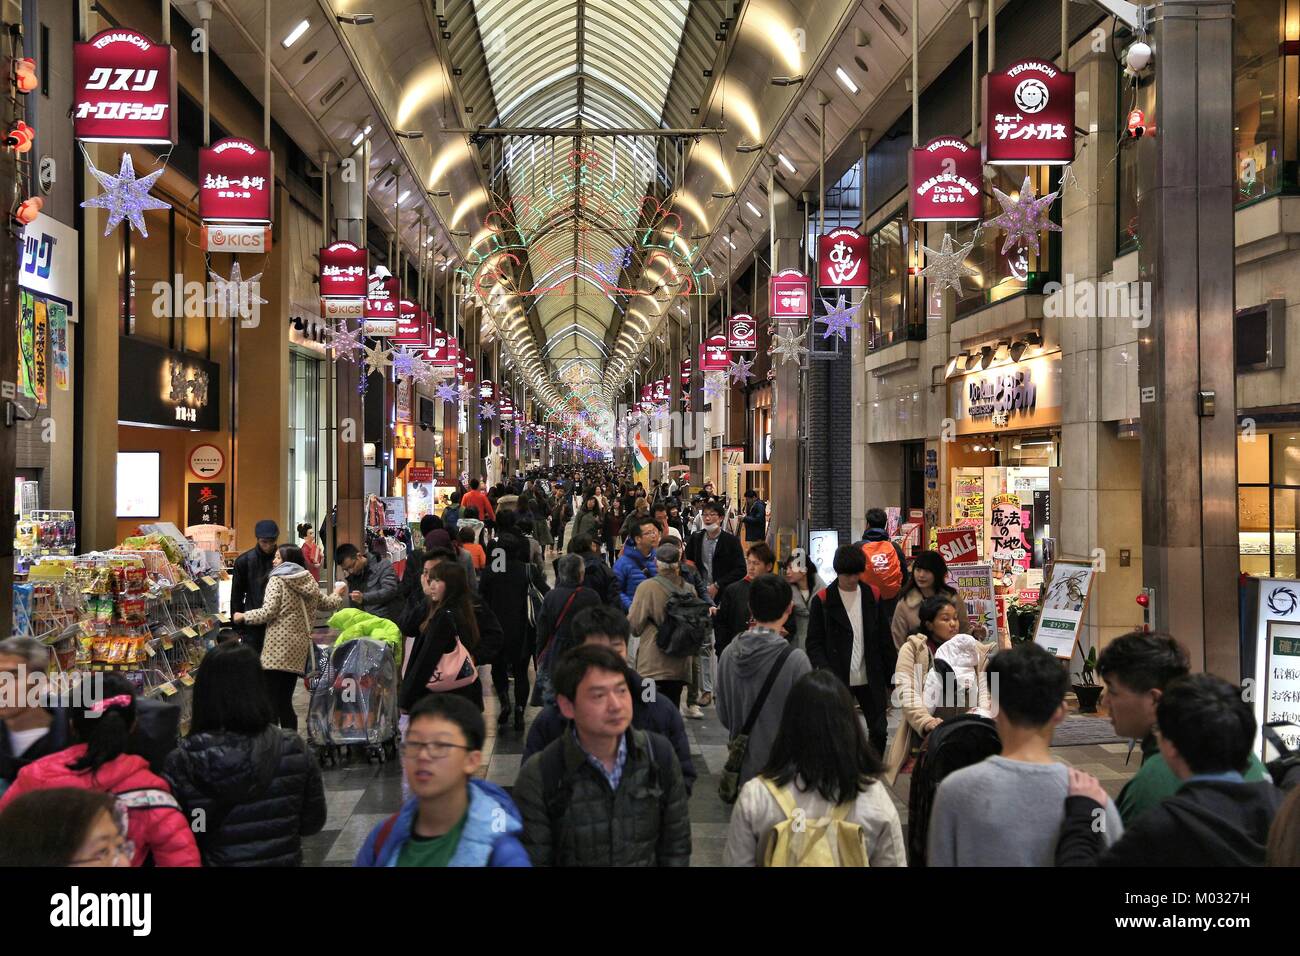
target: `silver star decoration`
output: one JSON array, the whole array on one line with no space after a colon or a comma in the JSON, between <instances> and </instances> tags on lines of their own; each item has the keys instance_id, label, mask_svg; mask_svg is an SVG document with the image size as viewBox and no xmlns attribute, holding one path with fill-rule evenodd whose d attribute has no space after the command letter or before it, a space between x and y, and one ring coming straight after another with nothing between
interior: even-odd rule
<instances>
[{"instance_id":1,"label":"silver star decoration","mask_svg":"<svg viewBox=\"0 0 1300 956\"><path fill-rule=\"evenodd\" d=\"M741 357L738 361L732 364L729 368L727 373L732 383L744 385L753 377L751 370L753 362Z\"/></svg>"},{"instance_id":2,"label":"silver star decoration","mask_svg":"<svg viewBox=\"0 0 1300 956\"><path fill-rule=\"evenodd\" d=\"M778 332L773 335L772 345L768 353L775 358L779 357L781 365L791 361L800 362L803 356L807 354L809 350L803 343L806 333L805 328L797 328L792 334L788 335Z\"/></svg>"},{"instance_id":3,"label":"silver star decoration","mask_svg":"<svg viewBox=\"0 0 1300 956\"><path fill-rule=\"evenodd\" d=\"M945 232L939 252L922 245L928 263L921 271L920 276L936 281L941 289L953 289L960 297L963 293L960 277L979 275L979 271L965 264L965 260L973 250L974 240L954 250L954 241L952 235Z\"/></svg>"},{"instance_id":4,"label":"silver star decoration","mask_svg":"<svg viewBox=\"0 0 1300 956\"><path fill-rule=\"evenodd\" d=\"M163 210L172 208L168 203L150 196L149 191L166 169L161 168L139 179L136 178L130 153L123 153L119 175L115 176L90 166L91 171L104 190L101 194L80 203L83 208L101 208L107 210L106 225L103 235L107 237L124 219L146 238L148 234L144 221L143 212L147 210Z\"/></svg>"},{"instance_id":5,"label":"silver star decoration","mask_svg":"<svg viewBox=\"0 0 1300 956\"><path fill-rule=\"evenodd\" d=\"M339 320L336 326L327 330L326 335L329 348L335 351L337 357L353 362L365 349L361 327L354 329L349 328L347 320Z\"/></svg>"},{"instance_id":6,"label":"silver star decoration","mask_svg":"<svg viewBox=\"0 0 1300 956\"><path fill-rule=\"evenodd\" d=\"M723 392L726 387L723 373L719 372L713 372L704 374L701 391L705 398L712 398Z\"/></svg>"},{"instance_id":7,"label":"silver star decoration","mask_svg":"<svg viewBox=\"0 0 1300 956\"><path fill-rule=\"evenodd\" d=\"M495 417L497 413L496 407L493 403L489 402L482 405L480 411L480 417L485 420L490 419Z\"/></svg>"},{"instance_id":8,"label":"silver star decoration","mask_svg":"<svg viewBox=\"0 0 1300 956\"><path fill-rule=\"evenodd\" d=\"M1014 200L994 186L994 195L1003 210L1002 214L988 221L988 225L997 226L1005 230L1007 235L1002 251L1003 256L1011 249L1018 246L1028 246L1037 255L1040 250L1040 233L1044 230L1061 232L1063 227L1049 221L1050 208L1058 196L1055 192L1039 198L1036 194L1031 178L1025 177L1018 199Z\"/></svg>"},{"instance_id":9,"label":"silver star decoration","mask_svg":"<svg viewBox=\"0 0 1300 956\"><path fill-rule=\"evenodd\" d=\"M823 305L827 312L825 316L817 318L816 322L825 324L827 328L822 337L828 340L833 334L847 342L849 329L858 329L859 325L852 320L852 315L857 307L850 305L846 307L843 295L838 297L836 305L832 307L823 300Z\"/></svg>"},{"instance_id":10,"label":"silver star decoration","mask_svg":"<svg viewBox=\"0 0 1300 956\"><path fill-rule=\"evenodd\" d=\"M454 403L458 401L460 397L459 391L453 386L444 383L438 386L435 391L436 397L443 402L450 402Z\"/></svg>"},{"instance_id":11,"label":"silver star decoration","mask_svg":"<svg viewBox=\"0 0 1300 956\"><path fill-rule=\"evenodd\" d=\"M411 373L418 383L423 386L428 387L432 386L437 380L437 370L431 365L425 361L413 356L413 369Z\"/></svg>"},{"instance_id":12,"label":"silver star decoration","mask_svg":"<svg viewBox=\"0 0 1300 956\"><path fill-rule=\"evenodd\" d=\"M462 383L458 389L459 399L462 404L467 404L472 400L474 393L470 386Z\"/></svg>"},{"instance_id":13,"label":"silver star decoration","mask_svg":"<svg viewBox=\"0 0 1300 956\"><path fill-rule=\"evenodd\" d=\"M241 265L237 259L232 264L229 280L210 270L210 293L205 301L222 320L235 317L248 318L252 316L256 306L267 304L267 300L260 297L260 281L263 273L259 273L246 280L242 277Z\"/></svg>"},{"instance_id":14,"label":"silver star decoration","mask_svg":"<svg viewBox=\"0 0 1300 956\"><path fill-rule=\"evenodd\" d=\"M380 345L366 346L364 350L364 369L367 376L373 373L384 373L393 363L393 350L385 349Z\"/></svg>"},{"instance_id":15,"label":"silver star decoration","mask_svg":"<svg viewBox=\"0 0 1300 956\"><path fill-rule=\"evenodd\" d=\"M402 375L412 375L415 370L415 363L417 359L404 349L399 349L394 352L392 359L392 364L395 374Z\"/></svg>"}]
</instances>

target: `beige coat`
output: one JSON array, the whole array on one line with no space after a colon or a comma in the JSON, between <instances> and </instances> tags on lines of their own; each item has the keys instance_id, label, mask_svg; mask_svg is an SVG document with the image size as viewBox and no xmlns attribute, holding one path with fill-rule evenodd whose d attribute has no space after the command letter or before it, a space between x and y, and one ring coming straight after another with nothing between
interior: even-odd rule
<instances>
[{"instance_id":1,"label":"beige coat","mask_svg":"<svg viewBox=\"0 0 1300 956\"><path fill-rule=\"evenodd\" d=\"M925 637L919 633L908 637L899 652L894 679L894 704L901 709L901 719L885 756L885 781L891 785L913 749L925 736L942 722L940 718L929 713L924 703L923 690L925 678L932 666L932 657ZM991 709L991 700L986 673L989 649L987 645L980 644L976 674L979 706L986 710Z\"/></svg>"},{"instance_id":2,"label":"beige coat","mask_svg":"<svg viewBox=\"0 0 1300 956\"><path fill-rule=\"evenodd\" d=\"M343 606L343 597L333 594L322 594L316 581L308 571L300 569L292 575L272 573L268 580L262 607L244 613L244 620L246 624L267 625L261 657L263 670L285 671L302 674L311 646L311 634L317 605L334 612Z\"/></svg>"},{"instance_id":3,"label":"beige coat","mask_svg":"<svg viewBox=\"0 0 1300 956\"><path fill-rule=\"evenodd\" d=\"M914 589L898 600L891 625L891 634L896 648L901 649L909 637L920 632L919 609L924 599L919 590ZM959 633L970 634L970 626L965 601L958 597L952 597L956 606L959 624Z\"/></svg>"},{"instance_id":4,"label":"beige coat","mask_svg":"<svg viewBox=\"0 0 1300 956\"><path fill-rule=\"evenodd\" d=\"M655 579L660 577L676 591L691 594L695 593L676 571L669 572L666 565L660 565L658 575L642 582L636 589L628 614L631 632L640 636L635 666L641 678L662 681L688 681L691 657L671 657L660 650L656 641L658 626L663 623L669 595L668 590Z\"/></svg>"}]
</instances>

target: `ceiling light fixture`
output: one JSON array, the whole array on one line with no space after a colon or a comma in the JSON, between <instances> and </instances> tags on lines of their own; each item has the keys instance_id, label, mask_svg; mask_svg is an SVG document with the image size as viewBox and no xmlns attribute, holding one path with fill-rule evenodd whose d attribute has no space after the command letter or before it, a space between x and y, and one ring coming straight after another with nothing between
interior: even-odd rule
<instances>
[{"instance_id":1,"label":"ceiling light fixture","mask_svg":"<svg viewBox=\"0 0 1300 956\"><path fill-rule=\"evenodd\" d=\"M836 67L835 72L837 77L844 86L851 94L856 95L859 91L859 87L842 67Z\"/></svg>"},{"instance_id":2,"label":"ceiling light fixture","mask_svg":"<svg viewBox=\"0 0 1300 956\"><path fill-rule=\"evenodd\" d=\"M410 191L409 189L402 192L397 201L397 204L400 205L410 196Z\"/></svg>"},{"instance_id":3,"label":"ceiling light fixture","mask_svg":"<svg viewBox=\"0 0 1300 956\"><path fill-rule=\"evenodd\" d=\"M352 15L336 15L336 19L341 23L353 25L369 25L374 23L376 18L373 14L354 14Z\"/></svg>"},{"instance_id":4,"label":"ceiling light fixture","mask_svg":"<svg viewBox=\"0 0 1300 956\"><path fill-rule=\"evenodd\" d=\"M735 197L735 192L712 192L711 194L713 199L729 199Z\"/></svg>"},{"instance_id":5,"label":"ceiling light fixture","mask_svg":"<svg viewBox=\"0 0 1300 956\"><path fill-rule=\"evenodd\" d=\"M412 140L421 139L425 136L424 131L420 130L396 130L395 135L400 138Z\"/></svg>"},{"instance_id":6,"label":"ceiling light fixture","mask_svg":"<svg viewBox=\"0 0 1300 956\"><path fill-rule=\"evenodd\" d=\"M980 348L980 365L981 369L987 369L992 363L994 355L994 347L987 345Z\"/></svg>"},{"instance_id":7,"label":"ceiling light fixture","mask_svg":"<svg viewBox=\"0 0 1300 956\"><path fill-rule=\"evenodd\" d=\"M801 84L804 80L804 75L796 76L778 76L771 79L772 85L784 87Z\"/></svg>"},{"instance_id":8,"label":"ceiling light fixture","mask_svg":"<svg viewBox=\"0 0 1300 956\"><path fill-rule=\"evenodd\" d=\"M303 18L281 42L283 47L287 49L289 48L306 33L310 26L310 21Z\"/></svg>"},{"instance_id":9,"label":"ceiling light fixture","mask_svg":"<svg viewBox=\"0 0 1300 956\"><path fill-rule=\"evenodd\" d=\"M746 201L746 205L751 212L756 216L760 218L763 216L761 212L751 201Z\"/></svg>"},{"instance_id":10,"label":"ceiling light fixture","mask_svg":"<svg viewBox=\"0 0 1300 956\"><path fill-rule=\"evenodd\" d=\"M432 197L437 198L445 198L450 196L451 194L450 190L432 190L427 193Z\"/></svg>"},{"instance_id":11,"label":"ceiling light fixture","mask_svg":"<svg viewBox=\"0 0 1300 956\"><path fill-rule=\"evenodd\" d=\"M778 154L778 160L792 175L797 173L797 169L784 154Z\"/></svg>"}]
</instances>

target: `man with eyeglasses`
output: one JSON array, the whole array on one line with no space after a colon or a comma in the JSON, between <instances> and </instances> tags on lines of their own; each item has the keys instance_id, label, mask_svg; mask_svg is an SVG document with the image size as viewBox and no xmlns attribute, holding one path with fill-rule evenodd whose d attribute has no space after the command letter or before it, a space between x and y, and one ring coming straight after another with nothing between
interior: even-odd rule
<instances>
[{"instance_id":1,"label":"man with eyeglasses","mask_svg":"<svg viewBox=\"0 0 1300 956\"><path fill-rule=\"evenodd\" d=\"M412 707L404 737L399 745L405 777L414 795L398 812L373 829L354 863L358 867L527 867L532 864L517 835L522 831L522 816L502 787L474 777L482 764L486 731L482 714L466 699L450 694L428 694Z\"/></svg>"}]
</instances>

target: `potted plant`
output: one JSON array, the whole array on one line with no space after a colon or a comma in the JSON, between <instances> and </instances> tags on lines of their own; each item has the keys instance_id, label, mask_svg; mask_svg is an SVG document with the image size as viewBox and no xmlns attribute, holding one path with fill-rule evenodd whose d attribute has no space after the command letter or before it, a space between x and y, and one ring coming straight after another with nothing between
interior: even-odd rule
<instances>
[{"instance_id":1,"label":"potted plant","mask_svg":"<svg viewBox=\"0 0 1300 956\"><path fill-rule=\"evenodd\" d=\"M1078 679L1072 686L1079 704L1079 712L1089 714L1097 712L1097 707L1103 687L1097 683L1094 676L1097 664L1097 650L1094 645L1089 651L1083 662L1080 672L1075 675Z\"/></svg>"}]
</instances>

